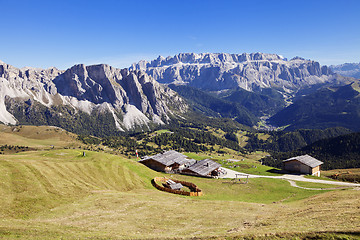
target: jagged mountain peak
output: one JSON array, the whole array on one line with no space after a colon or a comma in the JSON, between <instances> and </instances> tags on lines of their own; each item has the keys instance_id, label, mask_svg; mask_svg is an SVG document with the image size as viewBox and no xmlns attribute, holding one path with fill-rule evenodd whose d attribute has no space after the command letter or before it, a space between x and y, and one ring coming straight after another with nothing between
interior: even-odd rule
<instances>
[{"instance_id":1,"label":"jagged mountain peak","mask_svg":"<svg viewBox=\"0 0 360 240\"><path fill-rule=\"evenodd\" d=\"M276 54L262 53L251 53L233 54L225 53L181 53L174 56L165 58L161 56L151 62L141 61L137 64L133 64L130 69L144 70L156 80L161 83L170 84L185 84L205 90L217 91L239 87L251 91L255 91L262 88L270 88L274 87L286 91L295 91L301 87L333 81L335 77L330 69L326 66L321 66L318 62L296 57L289 61L285 58Z\"/></svg>"},{"instance_id":2,"label":"jagged mountain peak","mask_svg":"<svg viewBox=\"0 0 360 240\"><path fill-rule=\"evenodd\" d=\"M52 67L45 69L31 67L27 67L17 68L0 60L0 78L5 72L9 73L22 75L26 76L33 75L46 75L50 74L50 75L54 76L63 72L65 71L60 70L55 67Z\"/></svg>"},{"instance_id":3,"label":"jagged mountain peak","mask_svg":"<svg viewBox=\"0 0 360 240\"><path fill-rule=\"evenodd\" d=\"M300 56L296 56L294 57L289 61L299 60L303 61L307 61L307 60L301 57ZM308 60L308 61L312 61L310 60Z\"/></svg>"},{"instance_id":4,"label":"jagged mountain peak","mask_svg":"<svg viewBox=\"0 0 360 240\"><path fill-rule=\"evenodd\" d=\"M358 63L346 63L338 65L331 65L330 68L333 71L339 74L344 76L351 77L355 78L360 79L360 62Z\"/></svg>"},{"instance_id":5,"label":"jagged mountain peak","mask_svg":"<svg viewBox=\"0 0 360 240\"><path fill-rule=\"evenodd\" d=\"M15 106L23 106L30 109L37 104L51 109L55 106L67 106L78 112L84 112L91 115L106 112L111 114L118 130L128 130L150 124L162 124L176 112L186 111L187 107L183 100L170 89L161 85L141 70L118 69L106 64L91 65L77 64L64 71L60 71L55 68L43 69L19 69L4 63L0 65L0 123L15 124L19 116L23 119L26 111L20 110Z\"/></svg>"},{"instance_id":6,"label":"jagged mountain peak","mask_svg":"<svg viewBox=\"0 0 360 240\"><path fill-rule=\"evenodd\" d=\"M156 67L167 66L180 63L185 64L196 64L194 63L203 64L210 64L233 63L239 63L249 61L258 61L265 60L269 61L278 60L285 60L282 56L275 54L271 54L257 52L257 53L230 54L228 53L180 53L173 56L164 57L160 56L154 60L149 62L142 59L139 63L131 65L131 69L146 69L146 67Z\"/></svg>"}]
</instances>

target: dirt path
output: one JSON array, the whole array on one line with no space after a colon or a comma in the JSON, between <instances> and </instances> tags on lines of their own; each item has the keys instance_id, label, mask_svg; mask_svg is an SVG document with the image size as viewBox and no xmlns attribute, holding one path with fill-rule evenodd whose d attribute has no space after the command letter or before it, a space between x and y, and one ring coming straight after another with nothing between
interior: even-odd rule
<instances>
[{"instance_id":1,"label":"dirt path","mask_svg":"<svg viewBox=\"0 0 360 240\"><path fill-rule=\"evenodd\" d=\"M298 186L295 181L290 180L286 180L290 183L291 186L303 189L310 190L334 190L347 188L351 188L353 186L344 186L340 187L328 188L310 188Z\"/></svg>"},{"instance_id":2,"label":"dirt path","mask_svg":"<svg viewBox=\"0 0 360 240\"><path fill-rule=\"evenodd\" d=\"M280 176L272 176L256 175L243 173L239 172L229 169L221 167L221 169L226 171L227 173L226 175L219 177L222 178L237 178L235 177L243 178L247 178L247 176L250 178L268 178L279 179L288 180L292 185L291 181L292 182L294 183L294 187L298 187L294 181L298 181L309 182L325 184L335 185L347 187L360 187L360 184L346 182L334 181L317 179L305 178L304 175L293 175L287 174ZM307 188L312 190L315 188Z\"/></svg>"}]
</instances>

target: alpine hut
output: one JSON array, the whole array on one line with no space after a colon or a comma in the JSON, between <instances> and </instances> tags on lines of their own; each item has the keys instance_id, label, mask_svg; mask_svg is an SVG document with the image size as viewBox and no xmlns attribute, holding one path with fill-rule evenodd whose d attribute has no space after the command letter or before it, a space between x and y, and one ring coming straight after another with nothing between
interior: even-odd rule
<instances>
[{"instance_id":1,"label":"alpine hut","mask_svg":"<svg viewBox=\"0 0 360 240\"><path fill-rule=\"evenodd\" d=\"M299 156L293 157L283 161L283 169L290 172L295 172L299 173L312 175L320 177L320 172L321 168L319 167L324 163L308 155L301 155L303 156Z\"/></svg>"},{"instance_id":2,"label":"alpine hut","mask_svg":"<svg viewBox=\"0 0 360 240\"><path fill-rule=\"evenodd\" d=\"M157 154L153 156L148 157L148 156L139 161L141 163L154 170L169 173L179 171L191 165L196 162L194 159L190 159L186 156L176 151L172 150L163 153Z\"/></svg>"},{"instance_id":3,"label":"alpine hut","mask_svg":"<svg viewBox=\"0 0 360 240\"><path fill-rule=\"evenodd\" d=\"M218 171L221 166L220 164L209 159L206 159L199 161L187 168L183 170L182 171L183 174L199 176L206 177L212 177L217 176L219 175L219 171Z\"/></svg>"}]
</instances>

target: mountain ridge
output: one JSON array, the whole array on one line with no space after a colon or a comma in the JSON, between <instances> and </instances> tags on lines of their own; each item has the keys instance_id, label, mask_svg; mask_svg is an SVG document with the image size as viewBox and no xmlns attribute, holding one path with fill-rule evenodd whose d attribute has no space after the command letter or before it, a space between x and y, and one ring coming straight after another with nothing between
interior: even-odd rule
<instances>
[{"instance_id":1,"label":"mountain ridge","mask_svg":"<svg viewBox=\"0 0 360 240\"><path fill-rule=\"evenodd\" d=\"M355 81L350 84L344 86L323 88L315 92L297 99L293 104L278 112L269 119L270 123L277 126L286 126L286 130L292 130L304 128L315 129L321 129L339 126L347 128L356 131L360 131L360 85L359 81Z\"/></svg>"},{"instance_id":2,"label":"mountain ridge","mask_svg":"<svg viewBox=\"0 0 360 240\"><path fill-rule=\"evenodd\" d=\"M351 77L355 78L360 79L360 62L358 63L346 63L338 65L331 65L330 68L333 71L339 74L344 76Z\"/></svg>"},{"instance_id":3,"label":"mountain ridge","mask_svg":"<svg viewBox=\"0 0 360 240\"><path fill-rule=\"evenodd\" d=\"M60 105L65 105L78 111L84 112L91 115L93 111L100 112L108 111L111 114L116 127L115 131L125 131L133 129L137 126L146 126L151 123L158 124L163 124L170 119L171 115L177 112L186 112L187 106L179 96L172 90L158 83L142 71L130 71L127 69L120 69L104 64L86 66L83 64L76 65L64 71L53 68L45 69L25 68L19 69L5 63L0 63L0 121L7 124L15 124L18 122L12 113L7 110L12 108L8 104L23 102L28 102L30 107L32 102L39 103L47 108ZM23 111L17 111L17 114L27 114ZM17 100L15 102L9 99Z\"/></svg>"},{"instance_id":4,"label":"mountain ridge","mask_svg":"<svg viewBox=\"0 0 360 240\"><path fill-rule=\"evenodd\" d=\"M343 77L336 75L326 66L321 66L318 62L296 57L288 61L286 58L276 54L254 53L233 54L223 53L181 53L167 58L160 56L154 60L149 62L143 60L130 66L132 70L136 69L145 71L155 79L161 83L170 84L185 84L205 90L217 91L239 87L249 91L255 91L264 88L277 88L285 92L293 91L305 86L329 82L344 81Z\"/></svg>"},{"instance_id":5,"label":"mountain ridge","mask_svg":"<svg viewBox=\"0 0 360 240\"><path fill-rule=\"evenodd\" d=\"M59 70L53 67L46 69L26 67L19 69L0 61L0 122L8 124L61 124L53 121L50 116L63 119L69 127L71 121L86 121L93 125L97 125L94 115L99 117L116 131L130 131L136 129L150 129L150 126L166 124L174 116L185 113L190 108L189 104L200 113L214 117L229 117L253 127L257 118L270 116L290 104L296 97L313 92L321 87L337 84L344 84L351 79L334 73L326 66L321 66L318 62L298 57L289 60L277 54L255 53L232 54L222 53L181 53L171 57L160 57L150 62L144 61L132 65L129 69L119 69L106 64L89 65L77 64L65 70ZM182 89L184 99L166 85L186 85L194 89L186 93ZM35 118L38 111L43 112L38 119L29 119L30 114ZM190 93L196 94L195 88L204 91L195 96L189 96ZM105 117L98 114L108 113ZM85 117L82 113L90 115ZM230 109L225 109L227 105Z\"/></svg>"}]
</instances>

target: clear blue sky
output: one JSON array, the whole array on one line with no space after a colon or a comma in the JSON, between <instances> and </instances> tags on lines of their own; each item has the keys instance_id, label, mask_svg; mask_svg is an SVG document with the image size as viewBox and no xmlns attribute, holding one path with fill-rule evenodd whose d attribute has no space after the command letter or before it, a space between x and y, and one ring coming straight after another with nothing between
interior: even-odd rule
<instances>
[{"instance_id":1,"label":"clear blue sky","mask_svg":"<svg viewBox=\"0 0 360 240\"><path fill-rule=\"evenodd\" d=\"M127 67L132 63L143 59L150 60L160 55L171 56L181 52L223 52L232 53L255 52L276 53L288 58L298 56L319 61L325 65L360 61L360 0L251 0L246 1L236 0L182 0L124 1L96 0L55 0L33 1L0 0L0 14L1 18L0 33L0 60L17 67L29 66L45 68L54 66L60 69L65 69L77 63L93 64L105 63L118 67Z\"/></svg>"}]
</instances>

